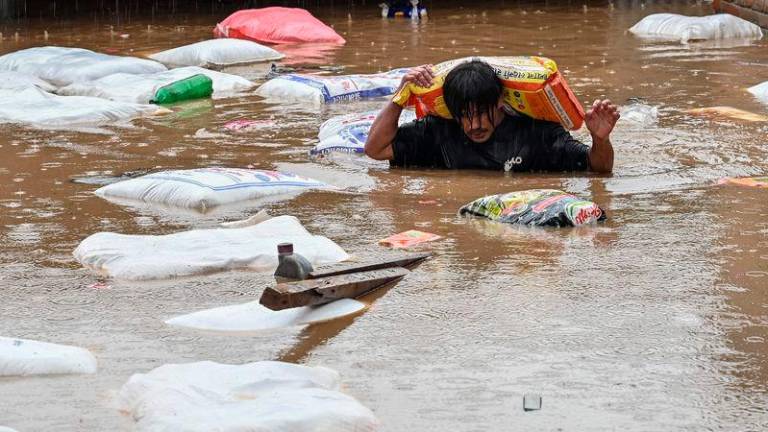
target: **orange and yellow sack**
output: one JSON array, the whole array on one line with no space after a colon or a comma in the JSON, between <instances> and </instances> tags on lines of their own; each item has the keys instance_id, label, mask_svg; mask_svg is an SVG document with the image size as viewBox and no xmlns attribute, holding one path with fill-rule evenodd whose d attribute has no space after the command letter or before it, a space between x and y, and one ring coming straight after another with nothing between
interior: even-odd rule
<instances>
[{"instance_id":1,"label":"orange and yellow sack","mask_svg":"<svg viewBox=\"0 0 768 432\"><path fill-rule=\"evenodd\" d=\"M440 63L434 67L435 77L432 87L426 88L412 84L408 84L399 90L392 99L400 106L415 106L418 118L429 114L449 118L453 118L443 100L443 84L446 75L457 65L473 60L485 61L493 68L502 82L505 101L510 108L536 119L546 120L561 123L566 129L573 130L578 129L582 126L584 118L584 110L558 70L555 61L546 58L531 56L519 57L469 57Z\"/></svg>"}]
</instances>

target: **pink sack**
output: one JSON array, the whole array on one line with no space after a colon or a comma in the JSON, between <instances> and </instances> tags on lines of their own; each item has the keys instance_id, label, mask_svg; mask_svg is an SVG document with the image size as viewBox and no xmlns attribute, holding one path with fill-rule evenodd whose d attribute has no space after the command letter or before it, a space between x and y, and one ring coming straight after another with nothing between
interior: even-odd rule
<instances>
[{"instance_id":1,"label":"pink sack","mask_svg":"<svg viewBox=\"0 0 768 432\"><path fill-rule=\"evenodd\" d=\"M214 30L214 36L218 38L234 38L252 40L257 42L278 44L285 43L318 42L343 44L347 41L330 27L321 22L307 11L299 8L267 7L268 8L240 10L234 13L216 26Z\"/></svg>"}]
</instances>

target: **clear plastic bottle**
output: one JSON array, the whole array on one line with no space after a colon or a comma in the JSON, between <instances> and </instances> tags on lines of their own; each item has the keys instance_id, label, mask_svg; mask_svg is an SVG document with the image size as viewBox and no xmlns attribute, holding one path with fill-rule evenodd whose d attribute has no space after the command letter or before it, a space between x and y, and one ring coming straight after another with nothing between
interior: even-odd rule
<instances>
[{"instance_id":1,"label":"clear plastic bottle","mask_svg":"<svg viewBox=\"0 0 768 432\"><path fill-rule=\"evenodd\" d=\"M313 270L313 266L306 258L299 254L293 253L293 243L281 243L277 245L279 263L274 275L278 279L302 280L306 279Z\"/></svg>"}]
</instances>

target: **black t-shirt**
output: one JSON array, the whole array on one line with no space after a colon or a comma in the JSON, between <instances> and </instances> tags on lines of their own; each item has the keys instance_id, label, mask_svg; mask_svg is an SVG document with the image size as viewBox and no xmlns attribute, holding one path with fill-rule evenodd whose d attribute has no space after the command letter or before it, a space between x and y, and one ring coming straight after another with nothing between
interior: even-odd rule
<instances>
[{"instance_id":1,"label":"black t-shirt","mask_svg":"<svg viewBox=\"0 0 768 432\"><path fill-rule=\"evenodd\" d=\"M506 114L504 119L498 126L489 140L483 143L475 143L466 136L458 122L433 116L429 116L400 126L392 145L394 156L390 162L391 166L444 168L451 169L484 169L520 172L533 171L583 171L589 169L589 147L574 138L558 123L532 119L528 117Z\"/></svg>"}]
</instances>

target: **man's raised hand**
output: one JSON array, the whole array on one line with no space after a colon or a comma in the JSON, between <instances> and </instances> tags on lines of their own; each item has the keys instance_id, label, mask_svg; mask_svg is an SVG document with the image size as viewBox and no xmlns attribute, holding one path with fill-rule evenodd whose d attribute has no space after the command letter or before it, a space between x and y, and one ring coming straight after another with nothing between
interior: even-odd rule
<instances>
[{"instance_id":1,"label":"man's raised hand","mask_svg":"<svg viewBox=\"0 0 768 432\"><path fill-rule=\"evenodd\" d=\"M618 111L618 107L606 98L605 100L596 100L586 114L585 119L586 125L592 136L593 140L607 141L616 123L620 117Z\"/></svg>"},{"instance_id":2,"label":"man's raised hand","mask_svg":"<svg viewBox=\"0 0 768 432\"><path fill-rule=\"evenodd\" d=\"M401 88L408 83L413 83L422 87L431 87L434 78L433 65L427 64L428 65L423 65L412 68L403 76L401 83Z\"/></svg>"}]
</instances>

